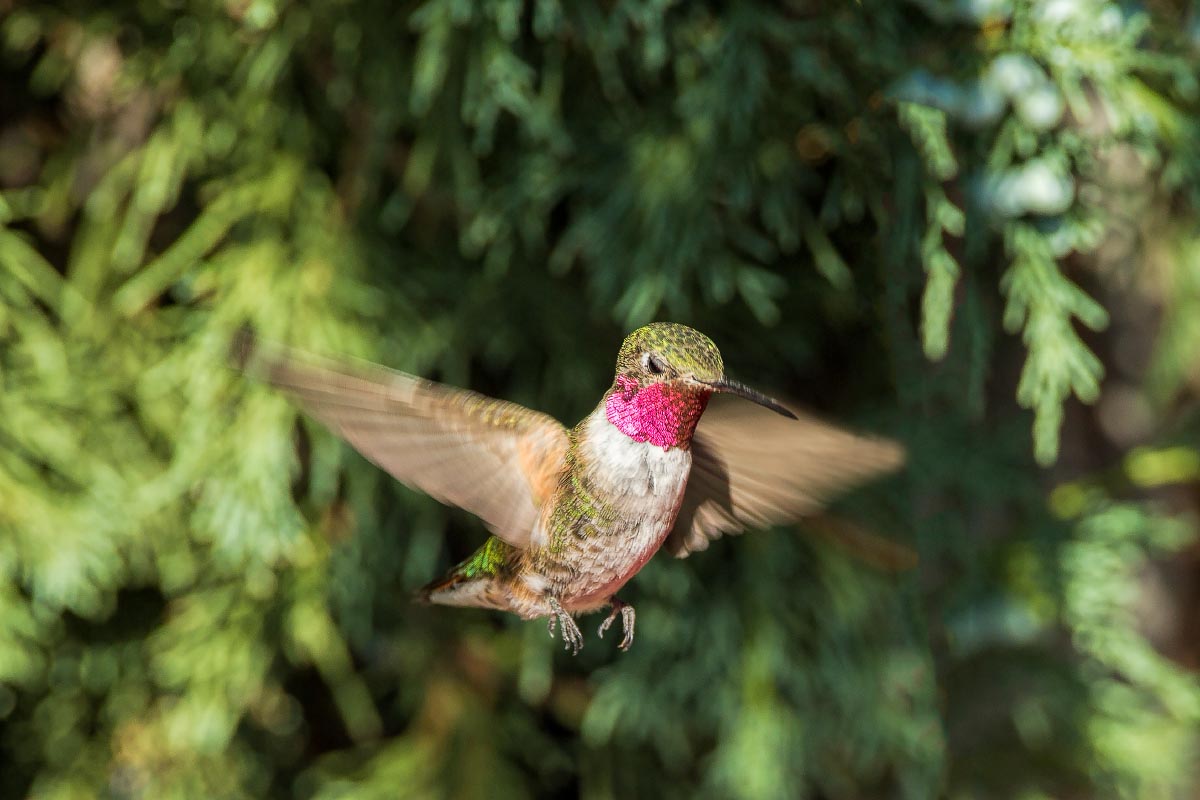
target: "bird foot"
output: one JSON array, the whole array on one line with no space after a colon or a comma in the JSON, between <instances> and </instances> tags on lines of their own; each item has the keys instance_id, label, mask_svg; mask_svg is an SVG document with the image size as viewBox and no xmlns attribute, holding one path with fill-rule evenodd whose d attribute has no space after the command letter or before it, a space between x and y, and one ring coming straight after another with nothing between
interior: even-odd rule
<instances>
[{"instance_id":1,"label":"bird foot","mask_svg":"<svg viewBox=\"0 0 1200 800\"><path fill-rule=\"evenodd\" d=\"M571 615L563 609L556 599L550 597L548 603L552 612L548 624L548 631L551 638L555 637L556 622L562 633L564 648L572 650L572 655L576 655L583 646L583 636L577 624Z\"/></svg>"},{"instance_id":2,"label":"bird foot","mask_svg":"<svg viewBox=\"0 0 1200 800\"><path fill-rule=\"evenodd\" d=\"M605 620L599 625L598 636L602 639L604 634L613 623L619 613L621 617L624 636L618 647L623 651L627 651L633 642L636 615L633 606L623 602L614 596L609 600L612 610Z\"/></svg>"}]
</instances>

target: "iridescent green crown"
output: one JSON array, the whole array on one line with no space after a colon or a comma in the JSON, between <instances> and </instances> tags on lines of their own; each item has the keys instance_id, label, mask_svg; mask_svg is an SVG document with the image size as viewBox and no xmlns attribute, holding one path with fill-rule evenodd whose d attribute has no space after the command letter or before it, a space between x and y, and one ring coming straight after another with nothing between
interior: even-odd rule
<instances>
[{"instance_id":1,"label":"iridescent green crown","mask_svg":"<svg viewBox=\"0 0 1200 800\"><path fill-rule=\"evenodd\" d=\"M643 352L651 352L679 373L690 374L701 380L714 381L721 379L724 374L723 362L718 348L707 336L688 326L666 322L655 322L635 330L626 337L620 349L617 364L618 372L628 371L636 368Z\"/></svg>"}]
</instances>

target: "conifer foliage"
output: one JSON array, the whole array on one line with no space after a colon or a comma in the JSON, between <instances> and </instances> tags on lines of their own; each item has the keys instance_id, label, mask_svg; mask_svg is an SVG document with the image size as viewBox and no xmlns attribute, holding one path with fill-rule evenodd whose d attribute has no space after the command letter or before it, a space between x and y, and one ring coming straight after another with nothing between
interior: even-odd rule
<instances>
[{"instance_id":1,"label":"conifer foliage","mask_svg":"<svg viewBox=\"0 0 1200 800\"><path fill-rule=\"evenodd\" d=\"M867 0L832 3L506 0L9 3L0 22L0 796L42 797L739 797L1180 797L1200 786L1200 653L1177 635L1196 609L1171 605L1196 543L1200 310L1199 24L1174 0ZM495 614L414 606L411 592L481 542L479 522L396 485L277 395L231 372L224 356L238 326L310 351L358 356L537 407L573 423L599 400L624 332L654 318L691 323L717 341L732 372L845 422L898 437L910 450L907 471L843 502L838 523L727 538L685 562L656 558L632 584L639 638L627 655L593 636L574 660L538 625ZM857 528L912 546L920 564L903 572L880 570Z\"/></svg>"}]
</instances>

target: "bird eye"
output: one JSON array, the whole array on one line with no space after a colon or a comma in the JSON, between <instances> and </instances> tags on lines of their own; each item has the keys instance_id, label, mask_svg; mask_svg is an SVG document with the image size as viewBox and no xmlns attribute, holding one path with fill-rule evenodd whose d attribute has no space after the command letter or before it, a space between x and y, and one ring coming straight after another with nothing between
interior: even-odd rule
<instances>
[{"instance_id":1,"label":"bird eye","mask_svg":"<svg viewBox=\"0 0 1200 800\"><path fill-rule=\"evenodd\" d=\"M643 354L643 365L646 370L652 374L662 374L666 369L665 365L657 357L649 353Z\"/></svg>"}]
</instances>

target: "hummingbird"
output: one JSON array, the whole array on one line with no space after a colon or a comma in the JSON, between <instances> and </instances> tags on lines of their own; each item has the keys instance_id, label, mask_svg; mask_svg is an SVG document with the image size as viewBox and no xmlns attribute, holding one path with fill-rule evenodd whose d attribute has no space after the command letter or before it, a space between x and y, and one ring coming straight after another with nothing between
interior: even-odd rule
<instances>
[{"instance_id":1,"label":"hummingbird","mask_svg":"<svg viewBox=\"0 0 1200 800\"><path fill-rule=\"evenodd\" d=\"M522 406L367 363L342 363L259 343L244 329L233 349L238 366L290 395L300 407L402 483L477 515L492 533L476 552L419 592L427 603L508 611L526 619L547 618L551 638L558 628L565 647L577 654L584 642L576 616L609 608L597 631L600 637L620 618L623 651L633 643L636 609L617 594L660 549L682 559L723 535L792 522L817 512L834 494L895 469L904 461L903 448L889 440L852 433L803 414L728 376L718 347L703 333L681 324L658 322L633 330L620 345L613 382L592 412L570 429L548 415Z\"/></svg>"}]
</instances>

